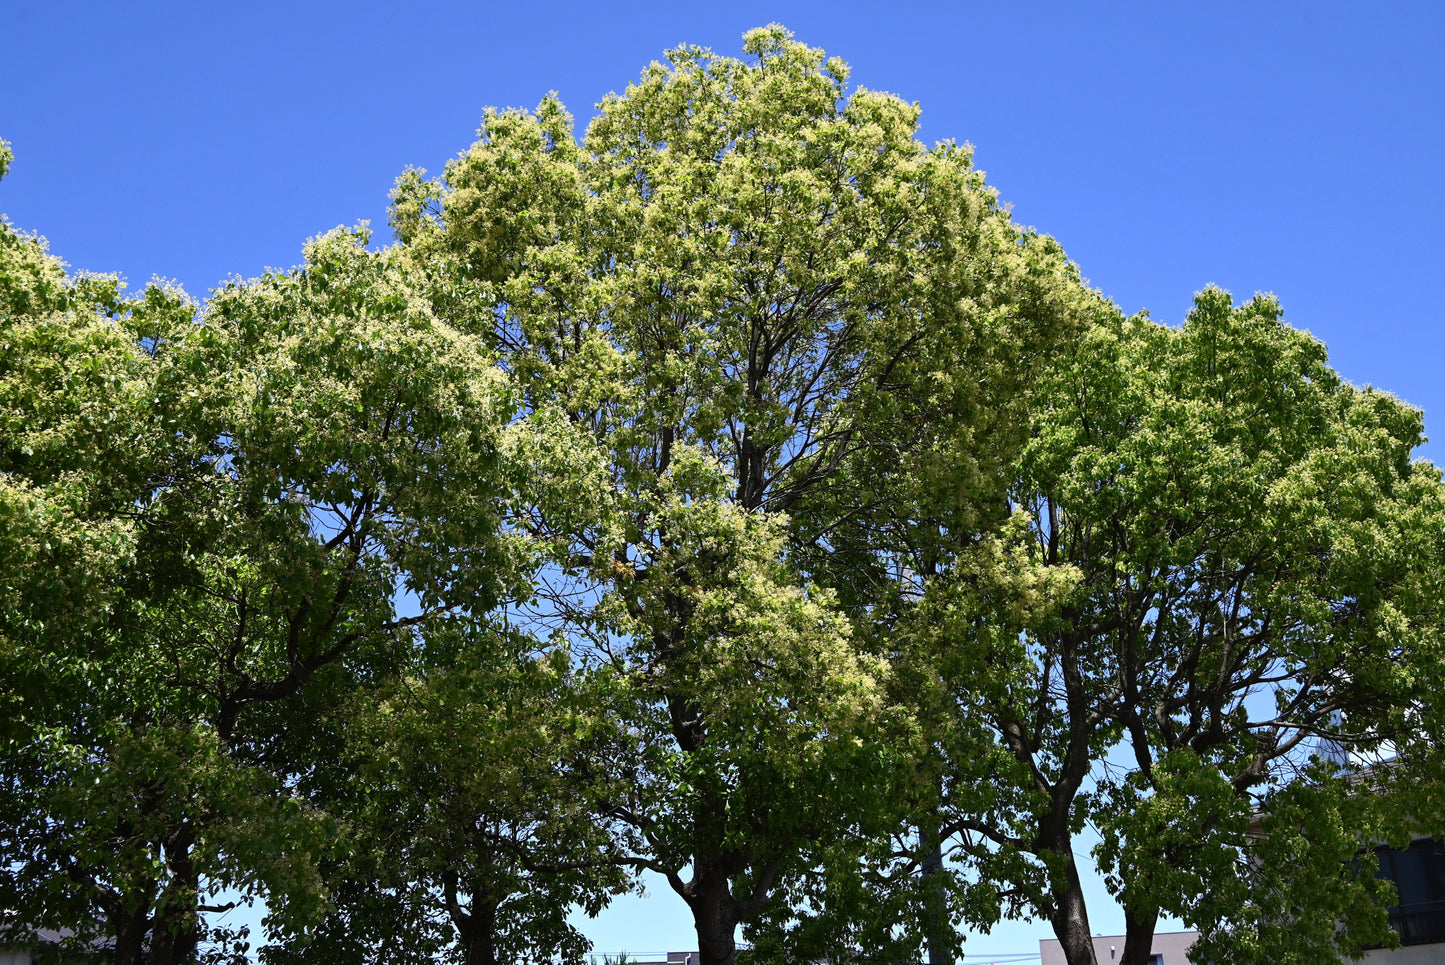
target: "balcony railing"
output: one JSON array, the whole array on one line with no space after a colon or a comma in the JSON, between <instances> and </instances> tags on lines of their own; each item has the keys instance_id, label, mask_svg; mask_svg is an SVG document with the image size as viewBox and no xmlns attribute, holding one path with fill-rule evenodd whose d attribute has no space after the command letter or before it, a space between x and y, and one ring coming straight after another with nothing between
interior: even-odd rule
<instances>
[{"instance_id":1,"label":"balcony railing","mask_svg":"<svg viewBox=\"0 0 1445 965\"><path fill-rule=\"evenodd\" d=\"M1415 945L1433 943L1445 943L1445 899L1394 907L1390 911L1390 923L1400 936L1402 945Z\"/></svg>"}]
</instances>

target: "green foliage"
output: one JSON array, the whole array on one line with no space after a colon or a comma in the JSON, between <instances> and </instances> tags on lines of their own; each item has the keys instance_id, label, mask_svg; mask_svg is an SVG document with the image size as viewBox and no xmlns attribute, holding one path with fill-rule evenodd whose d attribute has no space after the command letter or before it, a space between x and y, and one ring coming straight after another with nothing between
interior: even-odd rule
<instances>
[{"instance_id":1,"label":"green foliage","mask_svg":"<svg viewBox=\"0 0 1445 965\"><path fill-rule=\"evenodd\" d=\"M894 740L911 726L885 703L886 656L864 651L851 613L878 562L853 525L881 512L877 474L898 478L898 462L949 488L957 526L985 529L994 524L1008 458L1023 442L1030 381L1052 344L1081 325L1088 300L1054 242L1013 226L963 148L946 143L930 149L915 141L919 109L892 96L847 86L848 67L771 25L746 35L743 60L683 46L600 106L580 142L555 95L532 112L488 110L477 142L435 182L408 171L394 191L391 224L413 259L433 275L435 309L495 348L513 377L534 435L517 439L536 465L550 467L559 429L587 462L585 490L552 469L517 524L551 554L565 589L542 602L547 623L571 635L631 688L636 705L627 718L646 754L640 786L616 811L646 839L645 865L664 874L695 913L706 960L730 961L735 924L758 916L784 881L809 876L823 859L845 862L861 827L892 807L903 753Z\"/></svg>"},{"instance_id":2,"label":"green foliage","mask_svg":"<svg viewBox=\"0 0 1445 965\"><path fill-rule=\"evenodd\" d=\"M225 284L202 306L164 283L132 295L114 278L70 274L39 240L0 222L0 896L0 943L42 926L113 938L120 963L237 959L248 943L207 918L224 893L269 906L267 963L580 961L587 948L567 910L598 911L645 869L661 874L692 911L706 965L733 965L740 926L762 961L957 955L959 922L986 929L1004 917L1049 917L1077 965L1092 960L1074 845L1086 825L1101 835L1093 856L1130 922L1123 965L1138 965L1162 912L1196 925L1216 960L1314 962L1388 939L1385 889L1352 860L1362 846L1440 831L1445 665L1439 642L1445 525L1440 473L1411 456L1423 439L1420 412L1338 378L1318 341L1283 324L1277 303L1204 290L1182 328L1127 317L1086 287L1053 239L1014 225L962 145L918 143L919 106L848 84L849 68L773 25L747 33L741 59L681 46L601 105L580 139L555 93L534 110L487 110L477 141L436 179L408 168L391 194L395 247L372 251L364 226L313 238L298 269ZM1321 741L1383 766L1349 779L1310 755Z\"/></svg>"},{"instance_id":3,"label":"green foliage","mask_svg":"<svg viewBox=\"0 0 1445 965\"><path fill-rule=\"evenodd\" d=\"M590 946L566 918L575 905L593 914L631 882L620 837L598 815L601 802L613 794L632 765L631 746L602 711L609 699L594 680L571 667L566 651L530 652L536 641L498 629L458 624L434 631L428 649L455 654L444 666L431 665L425 677L395 678L355 696L315 729L328 738L328 751L304 782L344 822L342 856L328 874L335 911L321 922L311 943L270 946L261 952L266 962L579 961Z\"/></svg>"},{"instance_id":4,"label":"green foliage","mask_svg":"<svg viewBox=\"0 0 1445 965\"><path fill-rule=\"evenodd\" d=\"M279 754L275 731L321 669L346 664L327 684L372 672L434 619L488 609L515 572L497 525L497 429L511 408L495 371L474 345L435 320L395 259L365 251L362 234L337 232L309 244L305 269L218 291L202 315L181 292L153 286L135 299L119 298L115 283L71 282L37 242L6 233L5 363L0 363L0 419L4 419L2 555L18 592L6 596L1 632L8 675L3 773L6 906L24 913L5 925L75 928L78 943L101 931L161 962L188 960L204 930L197 911L223 888L268 898L273 929L302 933L326 906L316 859L328 822L285 787L299 762ZM396 613L396 595L405 588L422 604L416 617Z\"/></svg>"},{"instance_id":5,"label":"green foliage","mask_svg":"<svg viewBox=\"0 0 1445 965\"><path fill-rule=\"evenodd\" d=\"M1262 296L1236 309L1225 292L1203 291L1182 329L1103 313L1080 346L1062 352L1046 378L1013 498L1031 532L1013 556L971 566L993 543L970 547L925 587L906 638L922 679L938 679L943 827L953 832L956 852L982 881L1007 882L1017 897L1011 912L1052 917L1062 939L1077 917L1072 842L1087 822L1104 839L1094 853L1112 891L1139 925L1143 950L1161 911L1205 930L1216 954L1231 960L1314 960L1388 937L1376 884L1343 871L1354 852L1405 820L1405 799L1299 769L1322 738L1366 759L1377 759L1439 730L1424 712L1430 688L1419 674L1437 665L1439 540L1445 516L1439 473L1409 456L1422 439L1419 413L1380 393L1347 386L1328 366L1322 344L1280 322L1278 305ZM1307 906L1314 920L1344 926L1298 927Z\"/></svg>"}]
</instances>

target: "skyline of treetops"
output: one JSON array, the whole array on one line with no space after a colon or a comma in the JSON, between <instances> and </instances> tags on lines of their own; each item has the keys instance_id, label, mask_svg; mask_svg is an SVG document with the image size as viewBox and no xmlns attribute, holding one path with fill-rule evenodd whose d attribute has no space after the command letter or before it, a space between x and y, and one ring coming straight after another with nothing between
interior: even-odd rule
<instances>
[{"instance_id":1,"label":"skyline of treetops","mask_svg":"<svg viewBox=\"0 0 1445 965\"><path fill-rule=\"evenodd\" d=\"M1072 965L1094 965L1092 912L1123 909L1123 965L1144 965L1159 924L1182 922L1219 961L1311 961L1391 941L1389 887L1353 859L1365 843L1441 834L1445 490L1424 446L1423 411L1332 369L1323 341L1287 324L1279 299L1203 287L1180 325L1128 313L1094 287L1053 237L1018 222L964 144L920 140L920 105L854 82L853 67L774 24L747 31L740 56L675 46L578 125L555 93L528 109L487 109L475 141L435 175L405 167L388 197L389 243L361 224L314 235L299 266L224 282L201 301L161 279L140 288L66 266L27 225L0 227L0 906L0 945L58 928L76 952L111 942L116 963L581 962L592 946L584 920L652 880L656 913L688 921L705 965L804 960L957 961L973 937L1010 921L1048 923ZM1376 767L1365 785L1317 754L1327 744ZM249 899L265 918L252 934L225 914Z\"/></svg>"}]
</instances>

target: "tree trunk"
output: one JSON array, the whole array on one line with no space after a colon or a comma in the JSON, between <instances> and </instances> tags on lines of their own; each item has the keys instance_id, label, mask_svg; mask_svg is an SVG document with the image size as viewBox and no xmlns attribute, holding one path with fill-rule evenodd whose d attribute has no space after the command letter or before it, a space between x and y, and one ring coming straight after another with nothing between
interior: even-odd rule
<instances>
[{"instance_id":1,"label":"tree trunk","mask_svg":"<svg viewBox=\"0 0 1445 965\"><path fill-rule=\"evenodd\" d=\"M186 822L165 843L166 860L171 876L160 899L165 910L152 921L148 965L187 965L195 961L200 935L199 904L199 876L190 852L194 842L194 829Z\"/></svg>"},{"instance_id":2,"label":"tree trunk","mask_svg":"<svg viewBox=\"0 0 1445 965\"><path fill-rule=\"evenodd\" d=\"M699 945L700 965L736 965L737 957L736 933L740 918L740 909L731 892L727 874L715 865L697 869L693 894L689 902L693 914Z\"/></svg>"},{"instance_id":3,"label":"tree trunk","mask_svg":"<svg viewBox=\"0 0 1445 965\"><path fill-rule=\"evenodd\" d=\"M1148 965L1151 957L1152 944L1159 913L1157 908L1137 908L1126 905L1124 910L1126 921L1126 933L1123 954L1119 965Z\"/></svg>"},{"instance_id":4,"label":"tree trunk","mask_svg":"<svg viewBox=\"0 0 1445 965\"><path fill-rule=\"evenodd\" d=\"M145 910L132 913L123 912L109 916L114 935L115 945L115 965L142 965L145 961L145 940L149 930L149 917Z\"/></svg>"},{"instance_id":5,"label":"tree trunk","mask_svg":"<svg viewBox=\"0 0 1445 965\"><path fill-rule=\"evenodd\" d=\"M190 965L195 959L199 941L198 927L193 914L185 921L184 912L173 920L170 915L158 921L152 931L150 954L148 958L149 965Z\"/></svg>"},{"instance_id":6,"label":"tree trunk","mask_svg":"<svg viewBox=\"0 0 1445 965\"><path fill-rule=\"evenodd\" d=\"M468 921L468 926L462 937L464 960L465 965L497 965L497 958L495 938L496 924L496 906L489 903L479 903L474 899Z\"/></svg>"},{"instance_id":7,"label":"tree trunk","mask_svg":"<svg viewBox=\"0 0 1445 965\"><path fill-rule=\"evenodd\" d=\"M1078 790L1089 770L1089 746L1094 726L1090 698L1085 687L1080 649L1083 637L1077 632L1069 632L1060 639L1059 666L1066 695L1068 731L1068 741L1058 781L1051 790L1052 804L1038 840L1040 857L1049 852L1063 859L1065 876L1062 891L1056 890L1050 920L1069 965L1097 965L1085 900L1074 855L1069 821ZM1032 752L1026 760L1032 766Z\"/></svg>"},{"instance_id":8,"label":"tree trunk","mask_svg":"<svg viewBox=\"0 0 1445 965\"><path fill-rule=\"evenodd\" d=\"M1070 850L1062 849L1057 852L1063 855L1066 861L1066 887L1054 895L1054 908L1049 920L1060 943L1068 965L1098 965L1094 950L1084 896L1075 861Z\"/></svg>"},{"instance_id":9,"label":"tree trunk","mask_svg":"<svg viewBox=\"0 0 1445 965\"><path fill-rule=\"evenodd\" d=\"M486 892L477 880L471 881L470 904L464 907L460 902L458 874L449 870L443 873L443 888L445 905L457 936L457 944L461 952L464 965L497 965L496 938L498 902L486 900Z\"/></svg>"},{"instance_id":10,"label":"tree trunk","mask_svg":"<svg viewBox=\"0 0 1445 965\"><path fill-rule=\"evenodd\" d=\"M747 865L740 854L724 854L715 850L725 835L725 803L718 795L704 791L693 804L694 839L701 852L694 855L692 881L685 885L674 881L673 886L692 911L698 940L701 965L736 965L736 930L741 918L741 908L732 894L729 881L731 873ZM681 751L690 755L700 747L703 735L700 712L689 701L670 695L668 705L673 735ZM671 636L658 635L659 652L668 652L672 646Z\"/></svg>"},{"instance_id":11,"label":"tree trunk","mask_svg":"<svg viewBox=\"0 0 1445 965\"><path fill-rule=\"evenodd\" d=\"M921 838L927 853L921 868L924 892L923 920L923 932L927 948L927 965L953 965L954 959L950 950L951 929L947 916L946 899L942 869L942 846L937 830L937 817L927 818L931 823L922 829Z\"/></svg>"}]
</instances>

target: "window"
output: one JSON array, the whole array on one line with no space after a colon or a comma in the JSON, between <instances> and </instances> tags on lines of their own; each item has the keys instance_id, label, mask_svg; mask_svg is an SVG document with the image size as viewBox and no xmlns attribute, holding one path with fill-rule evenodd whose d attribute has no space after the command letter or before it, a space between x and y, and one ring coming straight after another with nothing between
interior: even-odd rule
<instances>
[{"instance_id":1,"label":"window","mask_svg":"<svg viewBox=\"0 0 1445 965\"><path fill-rule=\"evenodd\" d=\"M1377 877L1394 881L1399 895L1399 903L1389 910L1391 924L1399 934L1403 945L1445 942L1445 843L1427 839L1412 843L1408 849L1400 850L1384 847L1376 849L1378 864Z\"/></svg>"}]
</instances>

